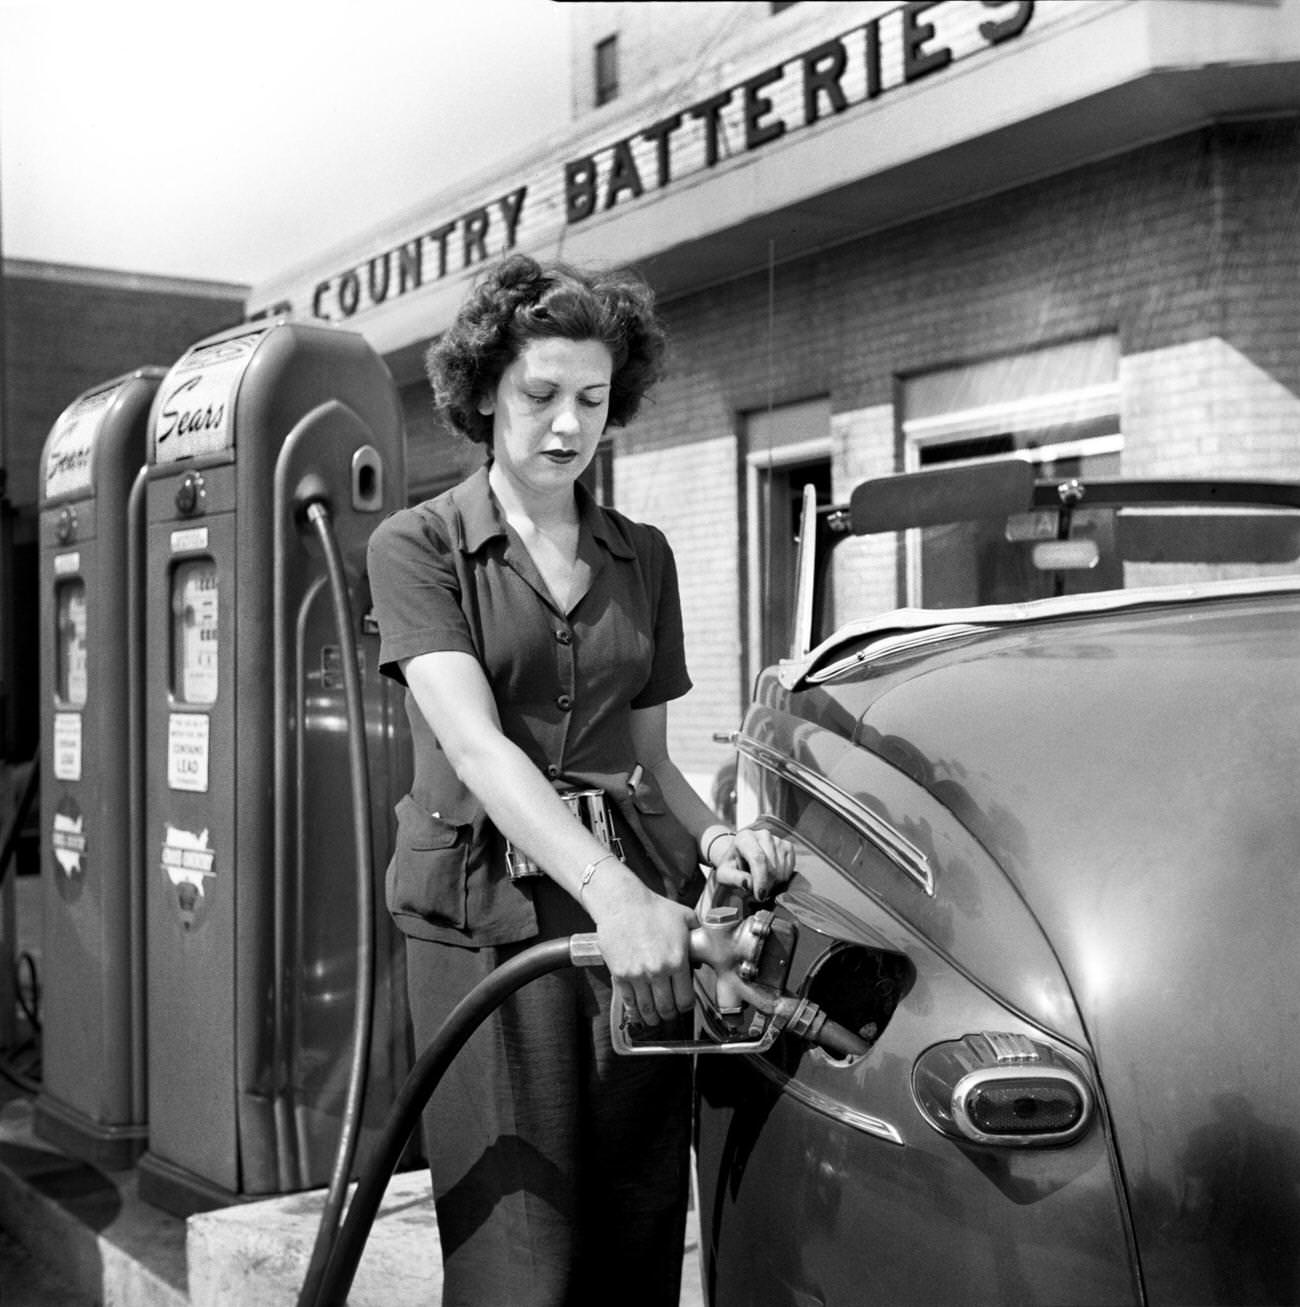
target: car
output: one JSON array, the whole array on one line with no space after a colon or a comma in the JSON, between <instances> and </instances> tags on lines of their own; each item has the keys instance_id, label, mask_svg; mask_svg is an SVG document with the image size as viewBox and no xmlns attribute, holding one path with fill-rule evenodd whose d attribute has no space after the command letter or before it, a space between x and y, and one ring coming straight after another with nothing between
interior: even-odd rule
<instances>
[{"instance_id":1,"label":"car","mask_svg":"<svg viewBox=\"0 0 1300 1307\"><path fill-rule=\"evenodd\" d=\"M797 873L770 905L706 895L705 918L765 911L784 931L780 986L858 1036L850 1048L821 1048L778 1020L730 1056L696 1056L695 1147L702 1278L710 1307L971 1303L1095 1304L1298 1303L1300 1295L1300 955L1300 486L1283 481L1041 479L1016 460L887 477L858 486L846 506L805 506L798 623L790 655L762 673L735 739L735 820L765 824L795 843ZM812 594L839 585L864 556L843 544L867 534L924 563L934 604L871 614L818 634ZM736 1017L707 983L698 984L700 1042L725 1050Z\"/></svg>"}]
</instances>

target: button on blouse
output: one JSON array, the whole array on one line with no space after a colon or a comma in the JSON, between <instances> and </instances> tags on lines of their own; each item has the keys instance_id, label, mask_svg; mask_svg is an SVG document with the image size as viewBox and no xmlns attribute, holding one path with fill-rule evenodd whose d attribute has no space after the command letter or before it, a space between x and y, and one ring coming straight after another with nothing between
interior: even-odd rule
<instances>
[{"instance_id":1,"label":"button on blouse","mask_svg":"<svg viewBox=\"0 0 1300 1307\"><path fill-rule=\"evenodd\" d=\"M401 681L400 661L422 653L451 650L473 654L483 666L494 694L504 732L547 774L629 771L635 764L630 737L630 712L684 695L691 685L685 664L679 592L673 555L661 531L597 505L579 485L579 553L592 575L589 589L567 614L558 611L526 548L504 521L483 469L438 498L393 514L374 531L369 552L369 576L381 632L380 671ZM418 782L421 744L418 711L412 714Z\"/></svg>"}]
</instances>

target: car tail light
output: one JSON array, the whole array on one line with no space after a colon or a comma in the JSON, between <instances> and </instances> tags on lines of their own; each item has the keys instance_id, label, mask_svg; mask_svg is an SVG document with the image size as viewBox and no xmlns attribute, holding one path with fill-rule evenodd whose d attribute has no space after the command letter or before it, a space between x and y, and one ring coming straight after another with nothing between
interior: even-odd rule
<instances>
[{"instance_id":1,"label":"car tail light","mask_svg":"<svg viewBox=\"0 0 1300 1307\"><path fill-rule=\"evenodd\" d=\"M914 1096L924 1116L942 1132L978 1143L1008 1146L1040 1146L1067 1143L1082 1134L1090 1118L1094 1098L1085 1076L1062 1054L1048 1044L1020 1034L985 1032L930 1047L917 1061L913 1074Z\"/></svg>"}]
</instances>

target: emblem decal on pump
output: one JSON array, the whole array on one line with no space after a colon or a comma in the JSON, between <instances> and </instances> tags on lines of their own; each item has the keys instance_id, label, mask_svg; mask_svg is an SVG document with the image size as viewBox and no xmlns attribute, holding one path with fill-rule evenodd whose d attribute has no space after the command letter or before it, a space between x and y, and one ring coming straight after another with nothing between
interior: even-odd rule
<instances>
[{"instance_id":1,"label":"emblem decal on pump","mask_svg":"<svg viewBox=\"0 0 1300 1307\"><path fill-rule=\"evenodd\" d=\"M84 825L84 815L73 796L66 794L61 797L53 816L50 842L55 870L59 873L54 880L62 898L72 902L79 897L86 872L86 859L87 842Z\"/></svg>"},{"instance_id":2,"label":"emblem decal on pump","mask_svg":"<svg viewBox=\"0 0 1300 1307\"><path fill-rule=\"evenodd\" d=\"M161 868L175 892L178 914L185 930L190 930L199 924L208 901L207 882L214 877L215 850L211 848L207 828L196 834L166 823L161 853Z\"/></svg>"}]
</instances>

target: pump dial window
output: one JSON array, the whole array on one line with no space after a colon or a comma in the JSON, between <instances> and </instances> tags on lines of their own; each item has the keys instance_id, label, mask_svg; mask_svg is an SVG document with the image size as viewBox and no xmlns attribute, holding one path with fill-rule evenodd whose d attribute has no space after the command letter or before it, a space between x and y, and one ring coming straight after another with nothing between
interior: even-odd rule
<instances>
[{"instance_id":1,"label":"pump dial window","mask_svg":"<svg viewBox=\"0 0 1300 1307\"><path fill-rule=\"evenodd\" d=\"M216 702L218 685L218 634L219 590L216 563L210 558L186 559L175 566L172 576L172 648L173 694L178 700L191 704L211 704Z\"/></svg>"},{"instance_id":2,"label":"pump dial window","mask_svg":"<svg viewBox=\"0 0 1300 1307\"><path fill-rule=\"evenodd\" d=\"M87 617L85 581L74 577L58 584L55 593L56 615L56 653L55 660L57 696L62 703L76 707L84 706L87 699Z\"/></svg>"}]
</instances>

